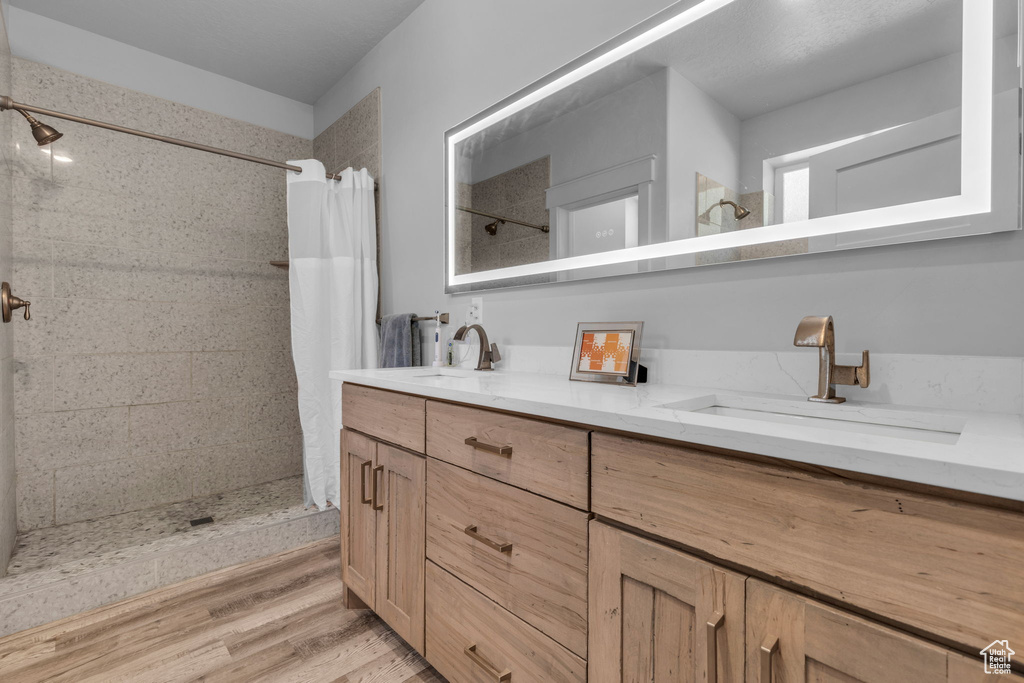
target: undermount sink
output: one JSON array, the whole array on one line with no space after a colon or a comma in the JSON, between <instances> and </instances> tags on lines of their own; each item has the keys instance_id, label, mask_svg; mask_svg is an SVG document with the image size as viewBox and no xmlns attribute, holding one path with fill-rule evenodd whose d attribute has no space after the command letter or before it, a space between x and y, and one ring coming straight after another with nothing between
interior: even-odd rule
<instances>
[{"instance_id":1,"label":"undermount sink","mask_svg":"<svg viewBox=\"0 0 1024 683\"><path fill-rule=\"evenodd\" d=\"M461 369L444 367L445 368L416 368L414 369L423 371L418 374L413 374L409 377L419 380L463 379L472 378L474 371Z\"/></svg>"},{"instance_id":2,"label":"undermount sink","mask_svg":"<svg viewBox=\"0 0 1024 683\"><path fill-rule=\"evenodd\" d=\"M958 416L910 409L877 408L864 405L832 404L818 404L794 400L738 395L712 395L661 405L658 408L789 425L825 429L951 445L957 443L966 420Z\"/></svg>"}]
</instances>

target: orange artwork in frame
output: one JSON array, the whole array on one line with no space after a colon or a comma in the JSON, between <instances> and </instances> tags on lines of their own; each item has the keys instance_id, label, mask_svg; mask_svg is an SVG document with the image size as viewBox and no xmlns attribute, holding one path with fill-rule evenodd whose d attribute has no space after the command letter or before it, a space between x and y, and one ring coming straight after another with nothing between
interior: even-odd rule
<instances>
[{"instance_id":1,"label":"orange artwork in frame","mask_svg":"<svg viewBox=\"0 0 1024 683\"><path fill-rule=\"evenodd\" d=\"M598 381L623 384L635 384L639 353L640 334L642 330L642 322L630 322L626 323L579 323L578 328L573 365L569 379L584 381Z\"/></svg>"}]
</instances>

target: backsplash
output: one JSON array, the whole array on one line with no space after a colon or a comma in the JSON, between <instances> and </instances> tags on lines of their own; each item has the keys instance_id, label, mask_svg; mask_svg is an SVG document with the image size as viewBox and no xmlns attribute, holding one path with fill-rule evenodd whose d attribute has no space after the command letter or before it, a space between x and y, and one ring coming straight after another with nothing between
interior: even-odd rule
<instances>
[{"instance_id":1,"label":"backsplash","mask_svg":"<svg viewBox=\"0 0 1024 683\"><path fill-rule=\"evenodd\" d=\"M850 400L954 410L1021 414L1024 410L1024 358L949 356L922 356L898 354L871 354L871 384L867 389L838 385L837 394ZM815 351L770 352L643 349L640 361L649 367L649 382L793 396L810 396L817 391L818 355ZM563 375L568 379L573 349L569 347L499 345L502 357L498 370L532 373ZM460 367L475 368L477 346L474 342L462 348ZM837 364L860 364L859 354L837 353Z\"/></svg>"}]
</instances>

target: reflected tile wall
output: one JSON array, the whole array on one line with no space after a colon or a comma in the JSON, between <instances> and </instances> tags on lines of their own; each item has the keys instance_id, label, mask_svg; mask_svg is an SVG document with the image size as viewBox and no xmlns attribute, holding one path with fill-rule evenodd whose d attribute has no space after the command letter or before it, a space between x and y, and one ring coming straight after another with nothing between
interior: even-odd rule
<instances>
[{"instance_id":1,"label":"reflected tile wall","mask_svg":"<svg viewBox=\"0 0 1024 683\"><path fill-rule=\"evenodd\" d=\"M753 192L740 195L736 191L698 173L697 178L697 196L696 219L698 236L708 235L773 225L774 220L774 196L764 191ZM735 248L708 251L697 254L696 261L698 265L747 260L778 256L808 253L808 239L793 239ZM740 221L736 220L731 206L722 207L718 204L722 199L735 202L749 210L750 214Z\"/></svg>"},{"instance_id":2,"label":"reflected tile wall","mask_svg":"<svg viewBox=\"0 0 1024 683\"><path fill-rule=\"evenodd\" d=\"M13 325L0 325L0 577L5 575L8 561L15 545L17 532L16 509L16 478L15 455ZM0 274L3 280L10 280L13 270L13 213L11 204L12 182L10 171L14 158L11 132L15 117L9 114L0 116L0 151L2 162L0 169ZM8 43L5 19L0 8L0 91L10 93L12 76L11 55Z\"/></svg>"},{"instance_id":3,"label":"reflected tile wall","mask_svg":"<svg viewBox=\"0 0 1024 683\"><path fill-rule=\"evenodd\" d=\"M33 300L33 320L0 328L3 352L2 365L14 394L13 416L2 443L16 443L17 494L2 497L18 504L18 526L24 530L117 513L248 486L301 472L301 444L290 339L287 273L267 263L287 256L285 178L280 170L61 121L55 124L65 135L47 155L33 145L27 127L13 128L14 150L5 149L8 222L0 215L0 269L8 274L13 223L14 291ZM312 142L24 60L13 60L13 89L20 99L46 107L272 159L309 159ZM4 399L3 415L13 407Z\"/></svg>"},{"instance_id":4,"label":"reflected tile wall","mask_svg":"<svg viewBox=\"0 0 1024 683\"><path fill-rule=\"evenodd\" d=\"M497 215L518 219L538 225L550 225L549 212L546 206L546 191L550 186L550 157L543 157L532 162L472 184L470 207ZM544 261L550 258L550 235L529 227L508 223L499 225L495 236L486 232L485 226L494 220L486 217L471 215L471 260L469 273Z\"/></svg>"}]
</instances>

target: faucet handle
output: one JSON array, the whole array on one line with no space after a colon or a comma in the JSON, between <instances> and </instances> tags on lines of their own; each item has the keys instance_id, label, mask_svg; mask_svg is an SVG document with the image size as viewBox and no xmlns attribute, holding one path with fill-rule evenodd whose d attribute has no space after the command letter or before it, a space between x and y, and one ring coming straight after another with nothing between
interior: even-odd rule
<instances>
[{"instance_id":1,"label":"faucet handle","mask_svg":"<svg viewBox=\"0 0 1024 683\"><path fill-rule=\"evenodd\" d=\"M854 368L856 385L865 388L869 386L870 382L870 374L869 351L865 349L862 353L862 364Z\"/></svg>"},{"instance_id":2,"label":"faucet handle","mask_svg":"<svg viewBox=\"0 0 1024 683\"><path fill-rule=\"evenodd\" d=\"M490 346L490 362L497 362L501 360L501 356L499 352L498 347L496 343L492 343Z\"/></svg>"},{"instance_id":3,"label":"faucet handle","mask_svg":"<svg viewBox=\"0 0 1024 683\"><path fill-rule=\"evenodd\" d=\"M806 316L801 320L796 331L794 339L794 346L801 347L825 347L830 331L834 330L834 326L832 316Z\"/></svg>"}]
</instances>

